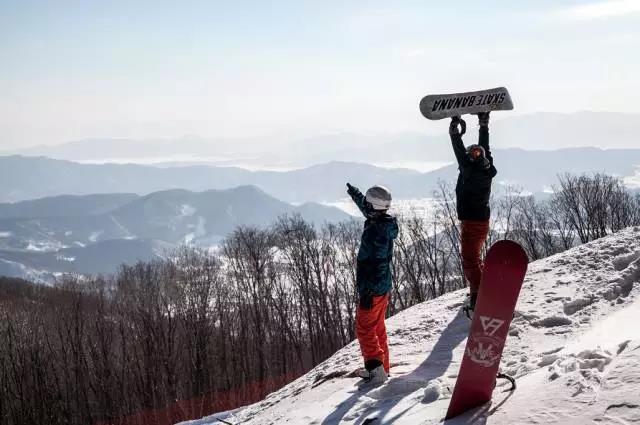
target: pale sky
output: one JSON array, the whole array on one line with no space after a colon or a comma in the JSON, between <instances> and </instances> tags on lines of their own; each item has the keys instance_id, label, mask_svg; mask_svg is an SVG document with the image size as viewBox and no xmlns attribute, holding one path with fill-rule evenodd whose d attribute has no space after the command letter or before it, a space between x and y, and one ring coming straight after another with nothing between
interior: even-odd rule
<instances>
[{"instance_id":1,"label":"pale sky","mask_svg":"<svg viewBox=\"0 0 640 425\"><path fill-rule=\"evenodd\" d=\"M423 95L508 86L517 109L512 114L546 111L572 112L582 110L640 112L640 0L582 1L553 0L415 1L245 1L241 0L175 1L58 1L0 0L0 149L99 137L147 138L198 135L204 137L234 136L309 135L339 131L372 132L428 131L434 126L419 115L418 102Z\"/></svg>"}]
</instances>

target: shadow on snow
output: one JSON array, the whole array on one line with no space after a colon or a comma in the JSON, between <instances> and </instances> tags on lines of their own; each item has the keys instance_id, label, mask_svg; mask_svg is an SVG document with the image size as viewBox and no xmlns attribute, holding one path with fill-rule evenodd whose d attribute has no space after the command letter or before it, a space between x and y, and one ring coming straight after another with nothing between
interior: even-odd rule
<instances>
[{"instance_id":1,"label":"shadow on snow","mask_svg":"<svg viewBox=\"0 0 640 425\"><path fill-rule=\"evenodd\" d=\"M332 425L339 424L347 414L361 398L366 397L373 399L372 405L354 424L361 424L368 423L366 419L379 418L375 423L392 423L406 413L412 406L397 414L392 417L386 418L387 414L400 403L403 398L419 389L427 387L430 382L443 376L449 368L453 360L453 350L467 337L470 323L461 309L443 331L427 358L415 369L408 374L389 379L384 385L366 390L356 388L351 396L338 405L334 411L322 421L322 425ZM427 404L436 401L438 398L426 393L421 403Z\"/></svg>"}]
</instances>

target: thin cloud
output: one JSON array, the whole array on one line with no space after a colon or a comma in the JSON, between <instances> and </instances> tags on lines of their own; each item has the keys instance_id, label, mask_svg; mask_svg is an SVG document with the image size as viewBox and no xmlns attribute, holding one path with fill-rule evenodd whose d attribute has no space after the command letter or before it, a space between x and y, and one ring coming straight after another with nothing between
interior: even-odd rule
<instances>
[{"instance_id":1,"label":"thin cloud","mask_svg":"<svg viewBox=\"0 0 640 425\"><path fill-rule=\"evenodd\" d=\"M623 16L640 12L640 0L609 0L583 5L573 7L561 10L559 14L561 17L574 20L590 20L610 17Z\"/></svg>"}]
</instances>

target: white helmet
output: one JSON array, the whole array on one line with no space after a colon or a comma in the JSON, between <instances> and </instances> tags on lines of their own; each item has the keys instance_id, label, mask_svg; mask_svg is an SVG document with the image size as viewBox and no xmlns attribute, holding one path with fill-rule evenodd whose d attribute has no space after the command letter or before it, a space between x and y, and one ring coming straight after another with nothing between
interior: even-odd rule
<instances>
[{"instance_id":1,"label":"white helmet","mask_svg":"<svg viewBox=\"0 0 640 425\"><path fill-rule=\"evenodd\" d=\"M367 190L365 198L367 202L371 204L374 210L386 210L390 208L392 199L390 191L386 187L378 185L375 185Z\"/></svg>"}]
</instances>

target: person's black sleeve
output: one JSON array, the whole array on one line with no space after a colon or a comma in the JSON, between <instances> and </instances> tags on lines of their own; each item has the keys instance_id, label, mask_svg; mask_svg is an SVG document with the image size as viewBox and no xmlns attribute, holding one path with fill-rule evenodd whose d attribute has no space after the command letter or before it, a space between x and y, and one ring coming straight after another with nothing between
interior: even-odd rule
<instances>
[{"instance_id":1,"label":"person's black sleeve","mask_svg":"<svg viewBox=\"0 0 640 425\"><path fill-rule=\"evenodd\" d=\"M466 149L463 142L462 137L459 133L450 133L451 143L452 141L452 147L457 160L459 166L462 166L466 155Z\"/></svg>"},{"instance_id":2,"label":"person's black sleeve","mask_svg":"<svg viewBox=\"0 0 640 425\"><path fill-rule=\"evenodd\" d=\"M489 138L489 131L488 126L480 126L479 131L479 145L484 149L486 157L493 165L493 160L490 149Z\"/></svg>"}]
</instances>

